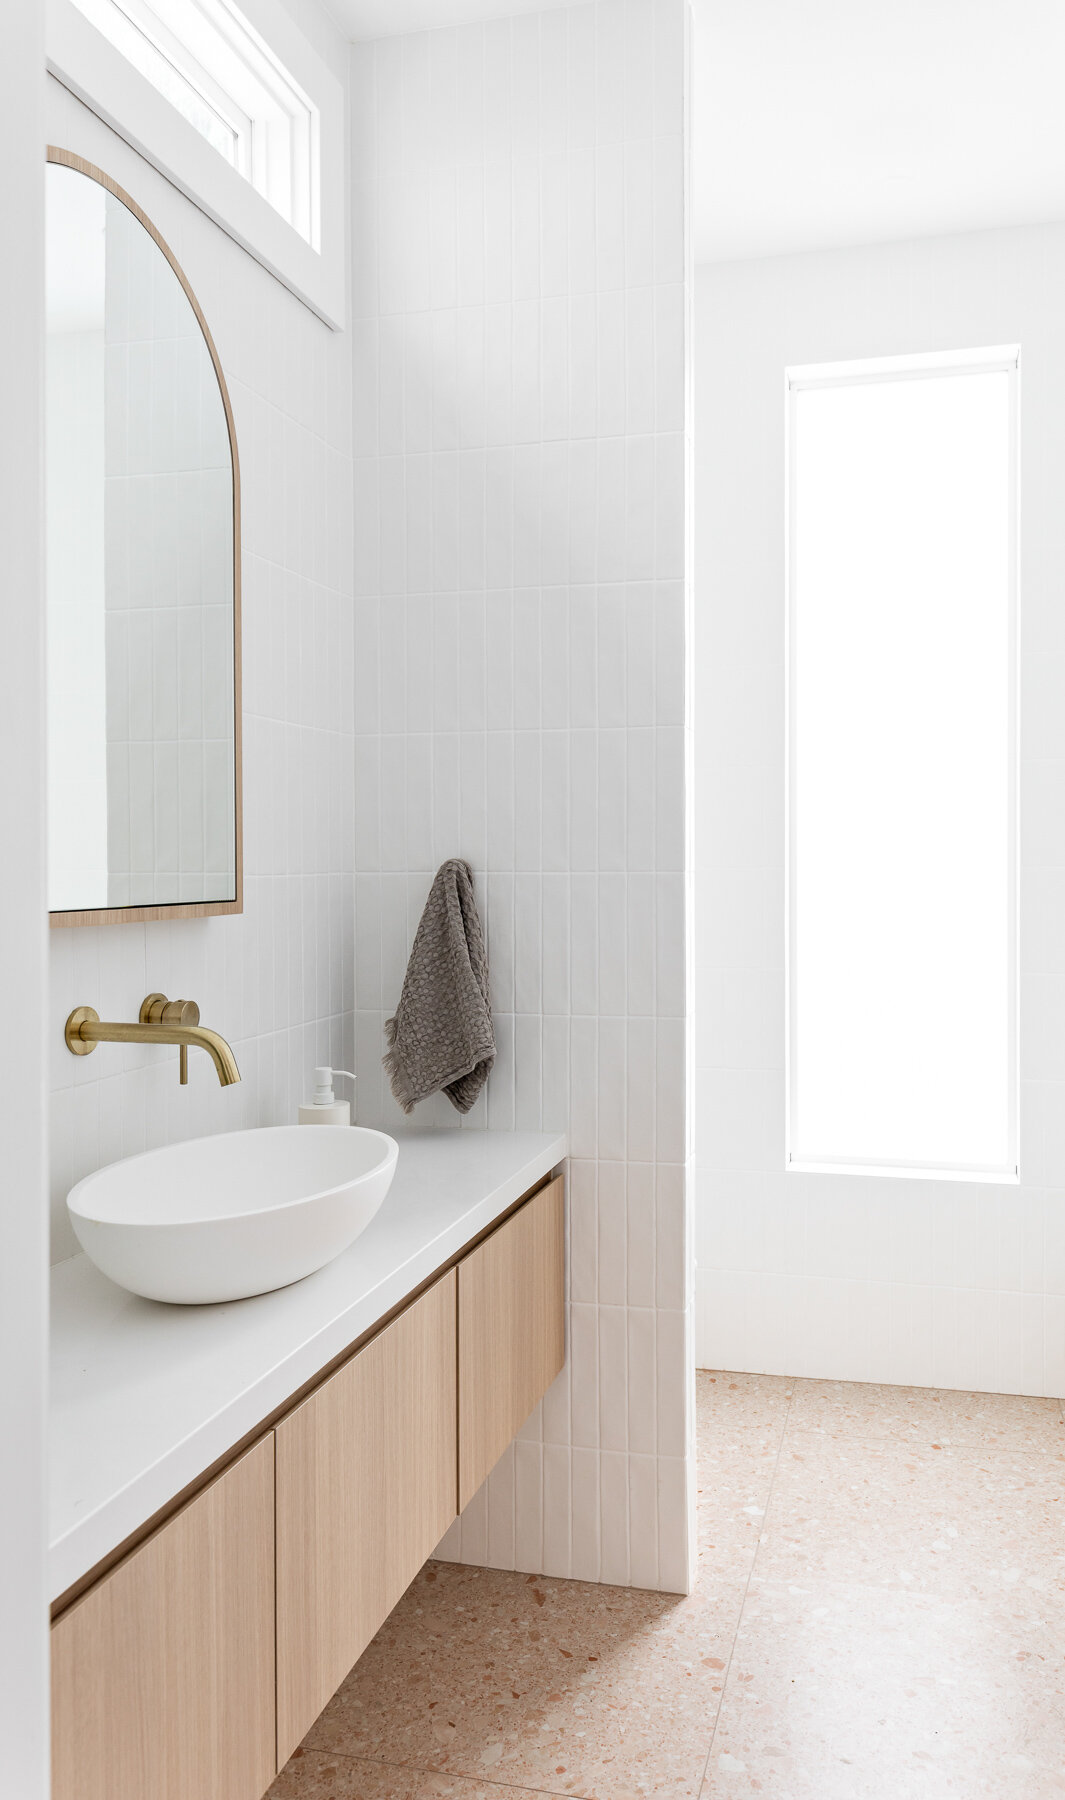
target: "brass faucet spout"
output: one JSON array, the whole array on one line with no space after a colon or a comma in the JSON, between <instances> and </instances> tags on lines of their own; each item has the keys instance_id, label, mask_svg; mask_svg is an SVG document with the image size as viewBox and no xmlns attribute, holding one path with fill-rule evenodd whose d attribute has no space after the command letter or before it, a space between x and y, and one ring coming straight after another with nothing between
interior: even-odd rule
<instances>
[{"instance_id":1,"label":"brass faucet spout","mask_svg":"<svg viewBox=\"0 0 1065 1800\"><path fill-rule=\"evenodd\" d=\"M241 1078L231 1047L219 1033L193 1022L183 1023L177 1017L171 1023L143 1018L135 1022L102 1022L93 1008L79 1006L69 1015L64 1032L67 1047L72 1053L82 1055L92 1052L99 1042L164 1044L181 1046L183 1071L187 1048L203 1048L211 1058L221 1086L237 1083ZM172 1003L175 1014L180 1009L198 1020L198 1012L193 1003ZM164 997L149 996L142 1010L142 1015L152 1002ZM162 1002L170 1011L170 1003Z\"/></svg>"}]
</instances>

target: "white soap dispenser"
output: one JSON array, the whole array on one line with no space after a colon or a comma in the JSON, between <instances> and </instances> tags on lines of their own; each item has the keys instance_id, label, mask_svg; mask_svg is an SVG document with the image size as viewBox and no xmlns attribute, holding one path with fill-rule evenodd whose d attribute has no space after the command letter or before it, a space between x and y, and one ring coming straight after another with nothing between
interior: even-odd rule
<instances>
[{"instance_id":1,"label":"white soap dispenser","mask_svg":"<svg viewBox=\"0 0 1065 1800\"><path fill-rule=\"evenodd\" d=\"M306 1125L351 1126L351 1104L346 1100L336 1100L332 1084L334 1076L341 1075L351 1080L354 1086L355 1076L351 1072L327 1067L319 1067L314 1070L314 1091L312 1101L299 1105L298 1114L298 1124Z\"/></svg>"}]
</instances>

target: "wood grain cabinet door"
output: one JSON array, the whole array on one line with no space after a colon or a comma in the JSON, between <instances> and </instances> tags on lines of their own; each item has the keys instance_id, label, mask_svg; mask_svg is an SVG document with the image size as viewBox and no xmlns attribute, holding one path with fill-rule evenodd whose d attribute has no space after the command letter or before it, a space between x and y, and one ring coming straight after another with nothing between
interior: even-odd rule
<instances>
[{"instance_id":1,"label":"wood grain cabinet door","mask_svg":"<svg viewBox=\"0 0 1065 1800\"><path fill-rule=\"evenodd\" d=\"M531 1411L562 1368L565 1360L564 1251L564 1182L559 1176L534 1196L459 1264L459 1511L464 1508L527 1419Z\"/></svg>"},{"instance_id":2,"label":"wood grain cabinet door","mask_svg":"<svg viewBox=\"0 0 1065 1800\"><path fill-rule=\"evenodd\" d=\"M277 1426L277 1606L279 1766L283 1765L442 1537L456 1513L456 1276L452 1270L402 1313Z\"/></svg>"},{"instance_id":3,"label":"wood grain cabinet door","mask_svg":"<svg viewBox=\"0 0 1065 1800\"><path fill-rule=\"evenodd\" d=\"M52 1684L53 1800L259 1800L275 1774L274 1641L274 1441L270 1433L61 1615L52 1628Z\"/></svg>"}]
</instances>

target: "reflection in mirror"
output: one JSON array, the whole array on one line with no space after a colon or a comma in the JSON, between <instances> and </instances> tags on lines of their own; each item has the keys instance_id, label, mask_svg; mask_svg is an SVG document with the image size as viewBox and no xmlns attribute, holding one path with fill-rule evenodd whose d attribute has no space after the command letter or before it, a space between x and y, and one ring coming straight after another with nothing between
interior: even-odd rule
<instances>
[{"instance_id":1,"label":"reflection in mirror","mask_svg":"<svg viewBox=\"0 0 1065 1800\"><path fill-rule=\"evenodd\" d=\"M50 160L47 172L47 274L46 443L49 826L49 905L53 912L113 913L115 909L191 904L199 911L239 907L238 720L234 670L239 617L234 526L237 475L228 410L212 350L185 286L153 234L124 200L83 170Z\"/></svg>"}]
</instances>

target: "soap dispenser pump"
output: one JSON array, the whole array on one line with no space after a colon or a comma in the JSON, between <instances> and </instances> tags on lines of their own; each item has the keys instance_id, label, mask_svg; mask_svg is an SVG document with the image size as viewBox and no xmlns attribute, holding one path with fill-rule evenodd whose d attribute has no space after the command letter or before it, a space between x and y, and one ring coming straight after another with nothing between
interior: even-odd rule
<instances>
[{"instance_id":1,"label":"soap dispenser pump","mask_svg":"<svg viewBox=\"0 0 1065 1800\"><path fill-rule=\"evenodd\" d=\"M300 1105L298 1111L298 1121L300 1125L316 1125L349 1126L351 1122L351 1104L346 1100L336 1100L332 1084L334 1076L341 1075L351 1080L354 1086L355 1076L351 1072L324 1066L314 1069L314 1093L311 1101Z\"/></svg>"}]
</instances>

